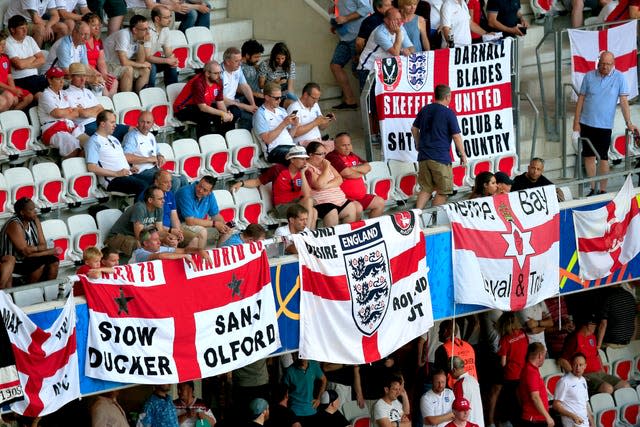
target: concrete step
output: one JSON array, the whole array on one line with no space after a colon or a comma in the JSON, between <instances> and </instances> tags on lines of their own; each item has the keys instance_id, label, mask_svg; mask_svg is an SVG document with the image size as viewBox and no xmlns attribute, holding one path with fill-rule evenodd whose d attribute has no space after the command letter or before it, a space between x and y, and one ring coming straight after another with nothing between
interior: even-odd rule
<instances>
[{"instance_id":1,"label":"concrete step","mask_svg":"<svg viewBox=\"0 0 640 427\"><path fill-rule=\"evenodd\" d=\"M227 10L228 0L214 0L209 3L212 5L211 12L211 19L212 23L217 20L228 18L228 14Z\"/></svg>"},{"instance_id":2,"label":"concrete step","mask_svg":"<svg viewBox=\"0 0 640 427\"><path fill-rule=\"evenodd\" d=\"M244 41L253 37L253 20L249 19L244 19L224 18L222 19L212 19L211 24L211 28L214 41L217 46L232 41L242 40Z\"/></svg>"},{"instance_id":3,"label":"concrete step","mask_svg":"<svg viewBox=\"0 0 640 427\"><path fill-rule=\"evenodd\" d=\"M296 94L301 95L302 89L306 83L312 81L312 69L311 64L305 63L296 63Z\"/></svg>"}]
</instances>

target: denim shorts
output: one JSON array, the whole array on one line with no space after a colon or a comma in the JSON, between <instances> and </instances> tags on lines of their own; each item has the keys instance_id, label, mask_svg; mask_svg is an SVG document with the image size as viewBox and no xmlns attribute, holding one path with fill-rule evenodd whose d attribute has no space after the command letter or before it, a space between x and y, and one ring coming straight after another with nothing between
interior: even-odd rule
<instances>
[{"instance_id":1,"label":"denim shorts","mask_svg":"<svg viewBox=\"0 0 640 427\"><path fill-rule=\"evenodd\" d=\"M355 40L350 41L340 41L336 47L331 61L332 64L337 64L343 67L356 56L355 44Z\"/></svg>"}]
</instances>

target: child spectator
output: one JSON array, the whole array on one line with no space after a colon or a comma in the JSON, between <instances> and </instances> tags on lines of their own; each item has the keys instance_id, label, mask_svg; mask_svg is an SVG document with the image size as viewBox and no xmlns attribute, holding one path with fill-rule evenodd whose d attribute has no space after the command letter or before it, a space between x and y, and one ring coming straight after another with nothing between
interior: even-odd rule
<instances>
[{"instance_id":1,"label":"child spectator","mask_svg":"<svg viewBox=\"0 0 640 427\"><path fill-rule=\"evenodd\" d=\"M103 252L95 246L89 246L83 252L83 260L84 264L77 269L76 274L82 274L88 276L89 278L96 279L100 277L101 273L108 273L110 274L114 272L113 268L103 266L102 264ZM85 295L82 282L78 281L74 285L73 290L74 296Z\"/></svg>"},{"instance_id":2,"label":"child spectator","mask_svg":"<svg viewBox=\"0 0 640 427\"><path fill-rule=\"evenodd\" d=\"M106 245L101 251L102 255L101 264L102 267L112 267L116 266L120 264L119 253Z\"/></svg>"},{"instance_id":3,"label":"child spectator","mask_svg":"<svg viewBox=\"0 0 640 427\"><path fill-rule=\"evenodd\" d=\"M265 239L266 235L266 231L262 225L258 224L249 224L246 229L241 232L242 233L227 234L228 238L225 240L220 239L218 243L218 247L230 246L235 245L263 240Z\"/></svg>"},{"instance_id":4,"label":"child spectator","mask_svg":"<svg viewBox=\"0 0 640 427\"><path fill-rule=\"evenodd\" d=\"M3 31L0 34L0 89L4 90L0 96L0 111L5 111L9 109L23 110L29 106L33 100L33 95L28 91L22 88L16 87L11 72L11 64L9 58L5 53L6 47L6 40L9 34Z\"/></svg>"}]
</instances>

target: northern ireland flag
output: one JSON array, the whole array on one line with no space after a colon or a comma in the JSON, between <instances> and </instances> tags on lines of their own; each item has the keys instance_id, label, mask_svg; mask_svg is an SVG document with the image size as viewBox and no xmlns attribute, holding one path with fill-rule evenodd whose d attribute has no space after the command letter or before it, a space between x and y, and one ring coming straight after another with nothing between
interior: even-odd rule
<instances>
[{"instance_id":1,"label":"northern ireland flag","mask_svg":"<svg viewBox=\"0 0 640 427\"><path fill-rule=\"evenodd\" d=\"M24 400L12 403L11 410L19 414L32 417L43 416L54 412L70 401L80 397L79 373L76 344L76 317L72 294L68 299L58 317L48 329L44 330L31 321L25 313L13 303L6 293L0 291L0 310L14 353L21 385L25 396Z\"/></svg>"},{"instance_id":2,"label":"northern ireland flag","mask_svg":"<svg viewBox=\"0 0 640 427\"><path fill-rule=\"evenodd\" d=\"M299 257L301 285L300 310L300 338L299 353L301 358L337 363L360 364L378 360L425 332L434 324L427 273L425 242L419 224L419 211L410 211L359 222L292 235Z\"/></svg>"},{"instance_id":3,"label":"northern ireland flag","mask_svg":"<svg viewBox=\"0 0 640 427\"><path fill-rule=\"evenodd\" d=\"M580 270L580 277L585 280L599 279L608 276L633 259L640 251L640 201L633 188L632 175L629 175L623 186L614 199L601 208L589 211L573 211L573 215Z\"/></svg>"},{"instance_id":4,"label":"northern ireland flag","mask_svg":"<svg viewBox=\"0 0 640 427\"><path fill-rule=\"evenodd\" d=\"M597 69L597 61L601 51L611 51L615 57L615 68L624 74L629 90L629 100L638 95L637 72L637 48L636 44L637 20L633 20L625 24L598 31L576 30L568 30L571 45L572 67L572 83L579 92L585 73Z\"/></svg>"},{"instance_id":5,"label":"northern ireland flag","mask_svg":"<svg viewBox=\"0 0 640 427\"><path fill-rule=\"evenodd\" d=\"M157 260L116 267L114 274L103 274L101 278L93 279L82 276L89 310L89 320L85 374L90 377L126 383L153 384L175 383L218 375L244 366L266 357L279 348L280 344L274 299L267 256L261 241L210 250L210 261L192 254L192 265L183 260Z\"/></svg>"},{"instance_id":6,"label":"northern ireland flag","mask_svg":"<svg viewBox=\"0 0 640 427\"><path fill-rule=\"evenodd\" d=\"M456 302L480 305L507 311L516 311L535 304L558 293L559 287L559 208L554 185L452 203L444 207L451 223L453 244L453 262L454 296Z\"/></svg>"}]
</instances>

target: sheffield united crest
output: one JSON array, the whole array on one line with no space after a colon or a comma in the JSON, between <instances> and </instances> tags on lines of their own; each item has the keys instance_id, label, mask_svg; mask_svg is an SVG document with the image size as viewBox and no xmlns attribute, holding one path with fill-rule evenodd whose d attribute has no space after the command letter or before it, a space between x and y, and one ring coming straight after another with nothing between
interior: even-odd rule
<instances>
[{"instance_id":1,"label":"sheffield united crest","mask_svg":"<svg viewBox=\"0 0 640 427\"><path fill-rule=\"evenodd\" d=\"M378 79L383 85L385 91L394 91L400 82L402 74L402 61L397 57L387 57L387 58L376 59L378 74Z\"/></svg>"}]
</instances>

